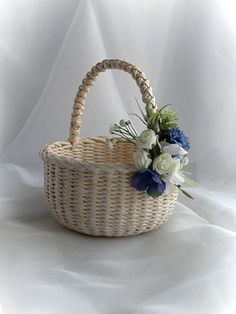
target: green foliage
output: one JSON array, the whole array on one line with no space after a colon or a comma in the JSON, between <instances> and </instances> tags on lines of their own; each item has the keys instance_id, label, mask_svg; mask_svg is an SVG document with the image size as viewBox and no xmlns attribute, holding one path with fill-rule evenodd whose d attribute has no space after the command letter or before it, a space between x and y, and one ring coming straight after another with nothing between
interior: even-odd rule
<instances>
[{"instance_id":1,"label":"green foliage","mask_svg":"<svg viewBox=\"0 0 236 314\"><path fill-rule=\"evenodd\" d=\"M129 115L132 115L137 117L143 124L147 125L148 124L144 121L146 120L144 120L137 114L133 113L129 113Z\"/></svg>"},{"instance_id":2,"label":"green foliage","mask_svg":"<svg viewBox=\"0 0 236 314\"><path fill-rule=\"evenodd\" d=\"M154 131L156 134L166 132L169 128L173 128L178 126L176 115L174 111L168 107L171 106L168 104L159 109L157 109L156 113L149 117L145 120L148 128L154 130Z\"/></svg>"},{"instance_id":3,"label":"green foliage","mask_svg":"<svg viewBox=\"0 0 236 314\"><path fill-rule=\"evenodd\" d=\"M185 183L189 185L189 186L196 187L199 185L193 180L187 177L185 177Z\"/></svg>"},{"instance_id":4,"label":"green foliage","mask_svg":"<svg viewBox=\"0 0 236 314\"><path fill-rule=\"evenodd\" d=\"M153 112L148 114L148 112L145 113L138 102L137 99L135 99L141 114L141 118L139 115L135 114L130 114L133 115L137 117L145 124L148 129L151 129L157 134L161 133L161 135L165 132L170 128L178 127L178 125L175 111L171 108L170 109L170 104L165 105L162 107ZM147 112L147 107L146 110Z\"/></svg>"},{"instance_id":5,"label":"green foliage","mask_svg":"<svg viewBox=\"0 0 236 314\"><path fill-rule=\"evenodd\" d=\"M147 192L149 196L154 197L152 198L159 197L162 193L155 191L149 190L151 191L148 190Z\"/></svg>"},{"instance_id":6,"label":"green foliage","mask_svg":"<svg viewBox=\"0 0 236 314\"><path fill-rule=\"evenodd\" d=\"M153 115L148 118L147 119L147 127L148 129L152 129L157 135L160 129L158 121L158 117L157 113L154 113Z\"/></svg>"},{"instance_id":7,"label":"green foliage","mask_svg":"<svg viewBox=\"0 0 236 314\"><path fill-rule=\"evenodd\" d=\"M168 104L159 109L157 113L159 114L159 118L158 120L160 128L160 130L164 130L169 128L173 128L178 126L176 115L176 114L173 109L169 108L170 105Z\"/></svg>"}]
</instances>

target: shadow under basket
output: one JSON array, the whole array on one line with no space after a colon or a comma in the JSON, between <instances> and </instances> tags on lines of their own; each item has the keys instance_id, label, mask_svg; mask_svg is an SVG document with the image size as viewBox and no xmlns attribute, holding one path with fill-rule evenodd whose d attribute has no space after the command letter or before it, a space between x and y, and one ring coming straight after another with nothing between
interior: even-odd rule
<instances>
[{"instance_id":1,"label":"shadow under basket","mask_svg":"<svg viewBox=\"0 0 236 314\"><path fill-rule=\"evenodd\" d=\"M56 142L44 146L40 152L44 165L44 186L46 199L50 210L54 218L62 225L75 231L89 235L114 237L128 236L150 231L164 223L172 213L177 201L178 191L175 187L172 193L153 198L146 193L138 191L131 186L131 178L137 170L133 164L133 153L136 149L135 145L126 141L120 141L110 150L107 145L107 139L103 137L89 138L79 138L79 131L84 103L88 88L95 79L98 73L108 68L115 68L122 69L132 74L141 90L144 102L150 101L153 96L148 82L143 73L134 66L124 61L116 60L106 60L96 65L87 75L79 89L74 105L69 140L64 142Z\"/></svg>"}]
</instances>

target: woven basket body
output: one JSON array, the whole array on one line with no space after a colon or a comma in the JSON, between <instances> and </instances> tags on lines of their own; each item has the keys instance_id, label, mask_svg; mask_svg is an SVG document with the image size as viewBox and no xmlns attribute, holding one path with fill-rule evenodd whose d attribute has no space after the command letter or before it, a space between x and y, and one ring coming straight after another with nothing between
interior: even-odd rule
<instances>
[{"instance_id":1,"label":"woven basket body","mask_svg":"<svg viewBox=\"0 0 236 314\"><path fill-rule=\"evenodd\" d=\"M171 193L153 199L144 192L139 192L130 186L131 178L136 170L133 164L133 153L136 149L134 144L124 141L118 142L112 150L108 148L106 138L101 137L93 138L80 138L79 134L86 95L90 87L99 73L108 69L121 69L131 74L139 87L145 103L149 102L154 99L149 83L144 74L134 66L124 61L116 60L105 60L99 63L88 72L81 85L75 99L71 122L69 139L65 142L56 142L45 146L40 153L44 163L44 182L45 194L49 209L57 221L68 228L86 234L97 236L128 236L149 231L159 226L169 218L176 204L178 193L176 189Z\"/></svg>"}]
</instances>

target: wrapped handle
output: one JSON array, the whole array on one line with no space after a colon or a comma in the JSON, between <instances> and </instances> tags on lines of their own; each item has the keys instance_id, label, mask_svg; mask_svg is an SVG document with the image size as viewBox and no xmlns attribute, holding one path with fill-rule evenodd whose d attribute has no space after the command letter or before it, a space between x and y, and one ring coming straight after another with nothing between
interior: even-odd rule
<instances>
[{"instance_id":1,"label":"wrapped handle","mask_svg":"<svg viewBox=\"0 0 236 314\"><path fill-rule=\"evenodd\" d=\"M150 104L154 109L155 105L155 101L150 84L144 73L135 66L125 61L116 59L108 59L98 63L88 72L80 85L74 101L73 110L71 117L70 132L69 138L68 140L72 143L72 147L76 147L78 140L80 132L82 117L85 103L87 95L89 89L93 84L99 74L107 69L118 69L130 73L138 86L142 95L142 99L145 104Z\"/></svg>"}]
</instances>

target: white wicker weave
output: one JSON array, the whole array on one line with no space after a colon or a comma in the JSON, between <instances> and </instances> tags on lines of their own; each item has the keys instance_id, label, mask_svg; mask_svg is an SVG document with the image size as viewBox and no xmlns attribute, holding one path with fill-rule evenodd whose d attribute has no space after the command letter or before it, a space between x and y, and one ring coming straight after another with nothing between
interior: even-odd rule
<instances>
[{"instance_id":1,"label":"white wicker weave","mask_svg":"<svg viewBox=\"0 0 236 314\"><path fill-rule=\"evenodd\" d=\"M68 228L86 234L97 236L128 236L149 231L159 226L169 218L177 201L178 192L176 188L173 193L152 198L144 192L139 192L130 186L131 178L136 169L133 164L133 153L136 145L121 140L111 151L107 146L106 138L101 137L91 138L80 138L79 135L86 96L89 88L94 82L99 73L109 69L120 69L130 73L135 80L140 90L144 104L155 100L148 81L143 72L133 65L121 60L103 60L95 65L82 81L75 99L72 114L69 139L65 142L57 142L47 145L39 152L44 164L44 180L45 194L50 211L57 221Z\"/></svg>"}]
</instances>

